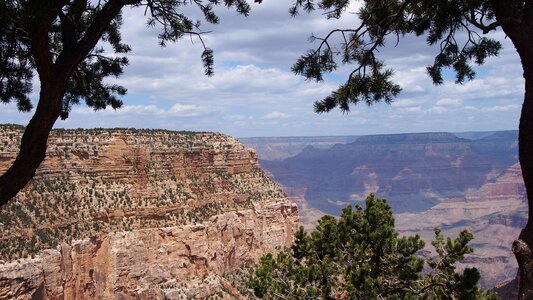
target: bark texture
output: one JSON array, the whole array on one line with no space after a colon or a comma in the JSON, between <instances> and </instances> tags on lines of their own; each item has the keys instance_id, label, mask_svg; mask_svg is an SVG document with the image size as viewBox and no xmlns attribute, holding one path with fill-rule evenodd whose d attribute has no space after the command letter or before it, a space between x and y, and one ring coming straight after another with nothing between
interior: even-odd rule
<instances>
[{"instance_id":1,"label":"bark texture","mask_svg":"<svg viewBox=\"0 0 533 300\"><path fill-rule=\"evenodd\" d=\"M518 240L514 242L513 248L520 270L520 299L533 299L533 255L532 251L533 247L533 79L530 70L524 73L526 80L526 90L524 103L522 108L519 129L519 159L521 166L525 185L527 193L529 211L527 226L522 230Z\"/></svg>"}]
</instances>

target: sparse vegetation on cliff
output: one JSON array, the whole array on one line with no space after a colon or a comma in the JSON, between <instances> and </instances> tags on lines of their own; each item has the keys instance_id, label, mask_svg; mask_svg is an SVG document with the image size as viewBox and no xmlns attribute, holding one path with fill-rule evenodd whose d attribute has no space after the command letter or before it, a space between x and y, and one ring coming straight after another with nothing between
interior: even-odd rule
<instances>
[{"instance_id":1,"label":"sparse vegetation on cliff","mask_svg":"<svg viewBox=\"0 0 533 300\"><path fill-rule=\"evenodd\" d=\"M71 130L61 129L52 133L46 160L28 186L11 201L0 209L0 260L8 261L36 255L40 250L57 247L61 242L69 242L74 239L84 239L106 233L198 223L224 212L253 208L254 203L284 198L283 192L259 168L254 154L230 137L215 133L176 132L164 130L111 129ZM23 129L19 126L0 126L0 141L8 141L8 145L0 142L0 171L6 169L18 150L16 141L20 138Z\"/></svg>"}]
</instances>

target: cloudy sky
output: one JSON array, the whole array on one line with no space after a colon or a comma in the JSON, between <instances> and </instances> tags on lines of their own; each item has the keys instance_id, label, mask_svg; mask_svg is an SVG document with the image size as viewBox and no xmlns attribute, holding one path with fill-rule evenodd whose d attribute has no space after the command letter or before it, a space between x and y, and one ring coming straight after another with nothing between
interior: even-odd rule
<instances>
[{"instance_id":1,"label":"cloudy sky","mask_svg":"<svg viewBox=\"0 0 533 300\"><path fill-rule=\"evenodd\" d=\"M321 115L313 114L312 103L329 94L338 84L344 82L350 66L342 67L321 83L307 82L302 78L291 73L290 67L302 53L314 46L308 39L311 34L322 36L334 28L350 28L357 24L356 16L348 13L342 20L327 20L318 12L291 18L288 13L289 1L267 0L260 4L253 4L251 15L247 18L237 15L234 11L221 8L217 10L221 19L220 25L203 27L212 32L204 36L204 42L215 51L215 75L209 78L204 75L200 55L203 48L198 40L186 38L163 49L157 45L157 30L146 28L142 9L126 10L124 15L123 38L134 49L129 55L130 63L124 75L115 81L128 88L128 95L123 98L124 106L119 110L94 111L84 106L76 106L67 121L58 120L56 127L72 128L111 127L160 128L175 130L215 131L239 137L269 136L355 135L385 133L442 131L459 132L516 129L524 90L521 66L513 47L501 32L492 33L505 44L499 57L489 59L485 65L476 69L478 75L476 79L463 85L453 84L453 78L441 86L435 87L425 73L425 67L432 62L435 50L426 46L423 38L407 37L395 48L389 48L381 52L381 58L396 70L395 79L404 90L392 105L381 104L370 107L362 106L354 107L349 115L337 111ZM17 112L14 105L1 105L0 122L25 124L32 114Z\"/></svg>"}]
</instances>

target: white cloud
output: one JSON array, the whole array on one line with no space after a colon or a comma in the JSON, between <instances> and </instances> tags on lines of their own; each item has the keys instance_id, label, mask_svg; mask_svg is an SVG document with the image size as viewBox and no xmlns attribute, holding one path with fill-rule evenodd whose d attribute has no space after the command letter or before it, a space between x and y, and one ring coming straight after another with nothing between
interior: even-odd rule
<instances>
[{"instance_id":1,"label":"white cloud","mask_svg":"<svg viewBox=\"0 0 533 300\"><path fill-rule=\"evenodd\" d=\"M195 116L199 114L200 110L198 106L194 105L184 105L177 103L172 106L168 112L170 114L176 115L178 116L182 115Z\"/></svg>"},{"instance_id":2,"label":"white cloud","mask_svg":"<svg viewBox=\"0 0 533 300\"><path fill-rule=\"evenodd\" d=\"M435 106L435 107L428 109L427 112L432 113L440 114L444 113L448 111L445 107L439 106Z\"/></svg>"},{"instance_id":3,"label":"white cloud","mask_svg":"<svg viewBox=\"0 0 533 300\"><path fill-rule=\"evenodd\" d=\"M424 102L426 101L422 99L413 100L415 99L400 99L398 100L393 102L392 105L392 106L399 107L407 107L418 106Z\"/></svg>"},{"instance_id":4,"label":"white cloud","mask_svg":"<svg viewBox=\"0 0 533 300\"><path fill-rule=\"evenodd\" d=\"M93 109L85 107L84 108L78 107L73 110L74 114L85 115L96 115L100 114L105 115L115 115L113 116L122 115L134 115L171 116L196 116L203 110L195 105L184 105L177 103L168 109L164 109L152 104L146 105L126 105L116 110L110 109L99 111L94 111Z\"/></svg>"},{"instance_id":5,"label":"white cloud","mask_svg":"<svg viewBox=\"0 0 533 300\"><path fill-rule=\"evenodd\" d=\"M262 117L262 119L268 120L279 119L286 118L290 117L290 115L285 113L276 111L273 111L269 113Z\"/></svg>"},{"instance_id":6,"label":"white cloud","mask_svg":"<svg viewBox=\"0 0 533 300\"><path fill-rule=\"evenodd\" d=\"M507 105L503 106L497 106L487 107L482 109L483 112L503 112L514 111L520 109L520 106L518 105Z\"/></svg>"},{"instance_id":7,"label":"white cloud","mask_svg":"<svg viewBox=\"0 0 533 300\"><path fill-rule=\"evenodd\" d=\"M398 111L400 113L404 113L411 114L420 113L422 112L422 108L419 106L414 106L416 107L411 107L399 108Z\"/></svg>"},{"instance_id":8,"label":"white cloud","mask_svg":"<svg viewBox=\"0 0 533 300\"><path fill-rule=\"evenodd\" d=\"M460 106L463 104L463 100L454 98L445 98L437 101L436 104L438 106Z\"/></svg>"}]
</instances>

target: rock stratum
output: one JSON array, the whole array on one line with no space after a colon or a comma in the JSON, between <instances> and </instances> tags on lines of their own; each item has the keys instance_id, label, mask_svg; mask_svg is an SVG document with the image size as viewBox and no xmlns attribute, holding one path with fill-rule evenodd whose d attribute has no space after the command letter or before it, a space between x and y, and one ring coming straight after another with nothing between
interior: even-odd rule
<instances>
[{"instance_id":1,"label":"rock stratum","mask_svg":"<svg viewBox=\"0 0 533 300\"><path fill-rule=\"evenodd\" d=\"M194 299L239 297L222 275L245 263L256 263L260 256L290 243L298 221L298 209L285 196L281 189L265 175L259 166L255 152L232 138L221 134L122 129L98 129L94 130L54 130L51 135L46 158L33 179L7 206L0 209L0 299ZM23 128L16 126L0 126L0 172L5 171L15 157Z\"/></svg>"},{"instance_id":2,"label":"rock stratum","mask_svg":"<svg viewBox=\"0 0 533 300\"><path fill-rule=\"evenodd\" d=\"M479 188L486 183L496 179L504 171L517 162L517 131L500 132L475 140L460 138L451 133L423 133L361 136L354 142L346 144L339 144L327 149L321 149L311 146L304 149L297 155L280 161L262 160L262 166L273 174L274 178L284 186L293 189L305 189L305 197L310 206L331 214L337 214L347 204L363 200L371 192L390 201L393 209L396 213L425 211L445 200L457 198L462 199L469 190Z\"/></svg>"}]
</instances>

